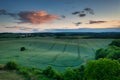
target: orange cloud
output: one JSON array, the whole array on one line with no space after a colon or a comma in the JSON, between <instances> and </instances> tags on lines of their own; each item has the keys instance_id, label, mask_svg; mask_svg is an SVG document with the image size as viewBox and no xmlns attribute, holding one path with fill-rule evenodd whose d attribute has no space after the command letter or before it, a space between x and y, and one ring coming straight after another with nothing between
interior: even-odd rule
<instances>
[{"instance_id":1,"label":"orange cloud","mask_svg":"<svg viewBox=\"0 0 120 80\"><path fill-rule=\"evenodd\" d=\"M46 13L48 12L42 11L24 11L26 12L21 12L18 14L20 18L19 20L21 20L20 24L21 23L29 23L36 24L47 23L53 20L58 18L58 16L57 15L53 15Z\"/></svg>"}]
</instances>

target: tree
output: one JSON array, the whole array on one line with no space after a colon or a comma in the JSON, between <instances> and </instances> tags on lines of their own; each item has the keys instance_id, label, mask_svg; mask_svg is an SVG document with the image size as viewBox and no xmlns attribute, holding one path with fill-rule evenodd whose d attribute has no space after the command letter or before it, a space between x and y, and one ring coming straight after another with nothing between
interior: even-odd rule
<instances>
[{"instance_id":1,"label":"tree","mask_svg":"<svg viewBox=\"0 0 120 80\"><path fill-rule=\"evenodd\" d=\"M76 74L74 70L70 68L67 68L65 72L64 73L64 80L76 80Z\"/></svg>"},{"instance_id":2,"label":"tree","mask_svg":"<svg viewBox=\"0 0 120 80\"><path fill-rule=\"evenodd\" d=\"M119 60L120 58L120 50L115 50L111 52L107 57L111 59Z\"/></svg>"},{"instance_id":3,"label":"tree","mask_svg":"<svg viewBox=\"0 0 120 80\"><path fill-rule=\"evenodd\" d=\"M27 49L25 47L21 47L20 50L21 51L25 51Z\"/></svg>"},{"instance_id":4,"label":"tree","mask_svg":"<svg viewBox=\"0 0 120 80\"><path fill-rule=\"evenodd\" d=\"M54 74L53 78L56 80L63 80L63 77L61 73L55 70L54 69Z\"/></svg>"},{"instance_id":5,"label":"tree","mask_svg":"<svg viewBox=\"0 0 120 80\"><path fill-rule=\"evenodd\" d=\"M84 70L85 68L82 64L79 68L75 69L74 68L75 74L75 80L84 80Z\"/></svg>"},{"instance_id":6,"label":"tree","mask_svg":"<svg viewBox=\"0 0 120 80\"><path fill-rule=\"evenodd\" d=\"M42 71L44 72L42 72L45 76L59 80L63 79L62 78L61 74L55 70L50 66L49 66L44 70Z\"/></svg>"},{"instance_id":7,"label":"tree","mask_svg":"<svg viewBox=\"0 0 120 80\"><path fill-rule=\"evenodd\" d=\"M115 60L105 59L98 59L100 60L95 60L88 63L85 69L85 76L86 80L120 80L120 63L119 62Z\"/></svg>"},{"instance_id":8,"label":"tree","mask_svg":"<svg viewBox=\"0 0 120 80\"><path fill-rule=\"evenodd\" d=\"M108 45L112 46L115 46L120 47L120 40L113 40L115 41L111 41L113 42Z\"/></svg>"},{"instance_id":9,"label":"tree","mask_svg":"<svg viewBox=\"0 0 120 80\"><path fill-rule=\"evenodd\" d=\"M98 49L95 54L95 59L104 58L108 55L108 54L107 50L105 50L101 48L102 49Z\"/></svg>"}]
</instances>

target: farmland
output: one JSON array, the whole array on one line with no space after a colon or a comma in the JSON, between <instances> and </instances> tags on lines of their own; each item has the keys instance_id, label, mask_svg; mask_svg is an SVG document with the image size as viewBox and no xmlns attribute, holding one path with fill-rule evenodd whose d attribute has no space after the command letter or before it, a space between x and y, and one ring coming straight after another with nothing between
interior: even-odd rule
<instances>
[{"instance_id":1,"label":"farmland","mask_svg":"<svg viewBox=\"0 0 120 80\"><path fill-rule=\"evenodd\" d=\"M81 65L82 64L87 64L85 63L89 60L93 60L95 56L95 51L100 48L106 48L107 46L113 39L63 39L49 38L45 38L35 37L33 38L13 38L8 40L7 38L2 39L1 37L0 42L0 63L2 63L4 64L9 61L14 61L18 62L21 65L29 67L44 68L50 65L59 70L63 70L67 68L68 67L76 67ZM20 47L24 47L27 49L24 51L20 51Z\"/></svg>"}]
</instances>

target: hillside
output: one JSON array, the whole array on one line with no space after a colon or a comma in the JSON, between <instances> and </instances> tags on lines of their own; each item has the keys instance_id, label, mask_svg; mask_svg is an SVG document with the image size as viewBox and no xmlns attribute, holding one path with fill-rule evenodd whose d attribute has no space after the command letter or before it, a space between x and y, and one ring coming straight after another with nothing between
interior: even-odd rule
<instances>
[{"instance_id":1,"label":"hillside","mask_svg":"<svg viewBox=\"0 0 120 80\"><path fill-rule=\"evenodd\" d=\"M26 80L23 78L24 77L18 74L15 73L17 72L11 71L0 70L0 80Z\"/></svg>"}]
</instances>

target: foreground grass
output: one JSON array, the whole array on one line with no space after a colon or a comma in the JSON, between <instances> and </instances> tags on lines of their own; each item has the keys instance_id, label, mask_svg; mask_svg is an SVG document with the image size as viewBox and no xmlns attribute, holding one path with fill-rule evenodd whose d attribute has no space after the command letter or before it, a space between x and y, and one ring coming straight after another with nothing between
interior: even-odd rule
<instances>
[{"instance_id":1,"label":"foreground grass","mask_svg":"<svg viewBox=\"0 0 120 80\"><path fill-rule=\"evenodd\" d=\"M10 71L0 70L0 80L25 80L25 78L22 78L24 77L20 75L13 71Z\"/></svg>"},{"instance_id":2,"label":"foreground grass","mask_svg":"<svg viewBox=\"0 0 120 80\"><path fill-rule=\"evenodd\" d=\"M46 75L38 74L40 75L36 74L36 75L33 73L29 74L28 72L27 76L23 73L19 73L19 71L15 70L0 70L0 80L54 80L52 79L51 79L45 76Z\"/></svg>"}]
</instances>

